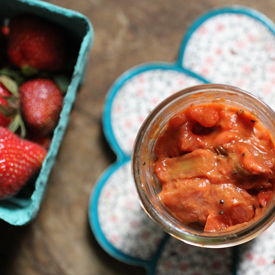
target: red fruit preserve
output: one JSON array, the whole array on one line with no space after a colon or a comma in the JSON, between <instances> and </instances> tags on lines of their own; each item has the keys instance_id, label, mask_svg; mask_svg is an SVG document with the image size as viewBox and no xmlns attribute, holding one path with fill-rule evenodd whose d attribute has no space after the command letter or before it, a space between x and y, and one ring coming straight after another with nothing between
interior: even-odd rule
<instances>
[{"instance_id":1,"label":"red fruit preserve","mask_svg":"<svg viewBox=\"0 0 275 275\"><path fill-rule=\"evenodd\" d=\"M273 139L269 131L253 112L224 103L213 102L189 107L174 116L170 119L166 128L156 142L155 150L156 160L154 164L154 172L162 188L158 195L162 203L168 208L172 215L184 223L196 223L204 228L204 231L216 231L229 229L233 226L239 225L247 222L261 214L263 210L274 196L275 160L275 151Z\"/></svg>"},{"instance_id":2,"label":"red fruit preserve","mask_svg":"<svg viewBox=\"0 0 275 275\"><path fill-rule=\"evenodd\" d=\"M275 113L268 105L251 94L236 87L218 84L205 84L187 88L169 97L159 104L149 115L141 127L136 139L132 156L132 171L137 192L142 206L151 219L165 231L174 237L187 243L197 246L217 248L238 245L254 238L269 227L275 220L275 117Z\"/></svg>"}]
</instances>

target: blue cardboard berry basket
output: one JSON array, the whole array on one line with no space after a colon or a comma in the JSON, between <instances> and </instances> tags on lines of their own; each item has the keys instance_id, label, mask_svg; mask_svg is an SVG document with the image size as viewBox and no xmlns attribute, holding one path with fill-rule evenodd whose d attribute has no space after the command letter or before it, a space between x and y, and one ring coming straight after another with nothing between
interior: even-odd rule
<instances>
[{"instance_id":1,"label":"blue cardboard berry basket","mask_svg":"<svg viewBox=\"0 0 275 275\"><path fill-rule=\"evenodd\" d=\"M93 29L89 20L80 13L53 5L42 1L28 0L0 0L1 9L0 10L0 19L10 18L17 15L26 13L35 15L53 22L61 27L73 37L77 45L77 55L69 85L67 92L64 98L63 108L61 112L59 122L54 132L52 142L47 155L43 163L42 168L38 176L28 182L26 188L13 197L5 200L0 201L0 218L10 224L19 226L27 223L34 219L38 212L45 193L46 188L49 175L53 166L68 123L71 109L76 97L78 88L82 82L84 77L88 54L91 48L93 40Z\"/></svg>"}]
</instances>

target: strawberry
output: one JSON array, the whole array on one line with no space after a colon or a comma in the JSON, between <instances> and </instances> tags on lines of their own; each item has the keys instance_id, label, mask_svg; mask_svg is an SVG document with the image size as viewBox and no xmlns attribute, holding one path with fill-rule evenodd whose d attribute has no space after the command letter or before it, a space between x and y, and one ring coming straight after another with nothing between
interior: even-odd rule
<instances>
[{"instance_id":1,"label":"strawberry","mask_svg":"<svg viewBox=\"0 0 275 275\"><path fill-rule=\"evenodd\" d=\"M46 136L50 134L58 123L60 113L62 108L63 102L63 95L57 85L53 81L49 79L39 78L27 81L22 84L19 89L19 93L21 101L21 110L23 118L25 122L26 126L33 134L41 136Z\"/></svg>"},{"instance_id":2,"label":"strawberry","mask_svg":"<svg viewBox=\"0 0 275 275\"><path fill-rule=\"evenodd\" d=\"M62 31L57 26L52 23L37 17L29 15L22 15L11 19L9 26L10 32L7 52L10 59L14 65L22 69L25 67L30 67L38 70L55 71L61 70L64 66L66 57L66 42Z\"/></svg>"},{"instance_id":3,"label":"strawberry","mask_svg":"<svg viewBox=\"0 0 275 275\"><path fill-rule=\"evenodd\" d=\"M5 107L3 106L8 106L9 105L5 97L10 97L11 95L11 94L4 85L0 81L0 107L2 106L4 109ZM10 123L12 119L11 118L11 117L4 114L3 114L4 112L5 111L0 108L0 126L7 127Z\"/></svg>"},{"instance_id":4,"label":"strawberry","mask_svg":"<svg viewBox=\"0 0 275 275\"><path fill-rule=\"evenodd\" d=\"M40 170L42 164L47 152L40 146L36 144L26 140L22 139L15 134L10 131L6 128L0 126L0 158L1 162L0 169L0 199L4 199L12 196L16 194L32 176Z\"/></svg>"},{"instance_id":5,"label":"strawberry","mask_svg":"<svg viewBox=\"0 0 275 275\"><path fill-rule=\"evenodd\" d=\"M52 138L53 137L49 135L47 136L39 136L31 134L27 134L26 139L39 145L44 148L44 149L48 151L51 144Z\"/></svg>"}]
</instances>

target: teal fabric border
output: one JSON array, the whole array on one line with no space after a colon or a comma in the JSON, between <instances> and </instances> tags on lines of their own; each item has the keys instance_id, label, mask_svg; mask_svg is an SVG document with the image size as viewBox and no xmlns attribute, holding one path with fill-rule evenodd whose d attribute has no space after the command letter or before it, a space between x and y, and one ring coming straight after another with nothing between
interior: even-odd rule
<instances>
[{"instance_id":1,"label":"teal fabric border","mask_svg":"<svg viewBox=\"0 0 275 275\"><path fill-rule=\"evenodd\" d=\"M146 63L132 68L127 71L118 78L114 83L108 92L105 103L102 120L103 126L103 130L106 138L110 146L117 156L118 160L121 160L129 156L124 153L117 143L114 133L111 120L111 112L113 100L117 93L126 82L130 79L137 75L146 71L155 70L172 70L176 71L181 72L187 75L196 78L204 83L208 83L205 79L194 73L190 71L179 66L175 63L156 62L154 63Z\"/></svg>"}]
</instances>

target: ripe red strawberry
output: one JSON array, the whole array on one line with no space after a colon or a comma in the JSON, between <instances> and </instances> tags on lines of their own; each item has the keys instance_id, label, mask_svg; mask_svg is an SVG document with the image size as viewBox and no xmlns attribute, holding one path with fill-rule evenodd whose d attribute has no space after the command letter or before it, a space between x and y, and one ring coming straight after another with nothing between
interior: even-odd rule
<instances>
[{"instance_id":1,"label":"ripe red strawberry","mask_svg":"<svg viewBox=\"0 0 275 275\"><path fill-rule=\"evenodd\" d=\"M8 46L8 55L13 64L18 67L21 68L25 66L35 68L39 70L54 71L60 70L64 67L66 56L66 45L63 33L56 25L40 18L29 15L22 15L11 19L9 26L10 30Z\"/></svg>"},{"instance_id":2,"label":"ripe red strawberry","mask_svg":"<svg viewBox=\"0 0 275 275\"><path fill-rule=\"evenodd\" d=\"M60 90L56 84L52 80L40 78L36 79L27 81L20 86L19 91L20 96L21 100L21 112L27 127L30 131L36 135L45 136L51 133L57 124L58 122L63 103L63 96Z\"/></svg>"},{"instance_id":3,"label":"ripe red strawberry","mask_svg":"<svg viewBox=\"0 0 275 275\"><path fill-rule=\"evenodd\" d=\"M9 105L5 97L10 97L11 95L11 94L4 85L0 82L0 105L4 106L8 106ZM10 123L12 119L11 117L5 115L1 113L1 111L4 113L5 112L1 110L1 107L0 109L0 126L7 127Z\"/></svg>"},{"instance_id":4,"label":"ripe red strawberry","mask_svg":"<svg viewBox=\"0 0 275 275\"><path fill-rule=\"evenodd\" d=\"M24 140L20 138L15 134L10 131L6 128L0 126L0 158L1 162L0 169L0 199L7 198L16 194L30 178L32 176L40 170L42 164L47 152L40 146L36 144L29 141Z\"/></svg>"},{"instance_id":5,"label":"ripe red strawberry","mask_svg":"<svg viewBox=\"0 0 275 275\"><path fill-rule=\"evenodd\" d=\"M39 145L44 148L44 149L48 151L51 144L52 138L52 136L48 135L50 136L38 136L30 134L26 136L26 139Z\"/></svg>"}]
</instances>

